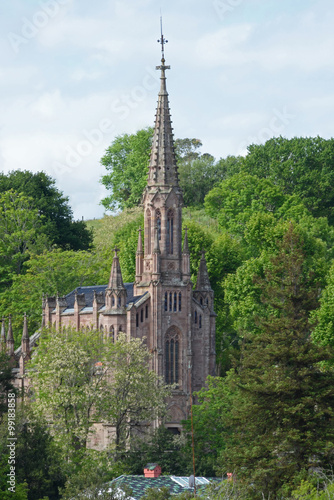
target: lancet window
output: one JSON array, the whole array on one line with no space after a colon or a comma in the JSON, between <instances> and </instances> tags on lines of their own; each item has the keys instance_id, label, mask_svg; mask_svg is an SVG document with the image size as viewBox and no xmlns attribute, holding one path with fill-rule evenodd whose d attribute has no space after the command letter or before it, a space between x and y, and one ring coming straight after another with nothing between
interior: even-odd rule
<instances>
[{"instance_id":1,"label":"lancet window","mask_svg":"<svg viewBox=\"0 0 334 500\"><path fill-rule=\"evenodd\" d=\"M165 380L167 384L179 384L179 363L180 341L180 337L178 332L174 327L171 330L167 332L165 339Z\"/></svg>"},{"instance_id":2,"label":"lancet window","mask_svg":"<svg viewBox=\"0 0 334 500\"><path fill-rule=\"evenodd\" d=\"M174 234L174 214L172 210L169 210L167 216L167 251L169 254L173 254L174 240L173 242Z\"/></svg>"},{"instance_id":3,"label":"lancet window","mask_svg":"<svg viewBox=\"0 0 334 500\"><path fill-rule=\"evenodd\" d=\"M156 211L156 221L158 233L158 239L161 240L161 213L159 209L157 210Z\"/></svg>"}]
</instances>

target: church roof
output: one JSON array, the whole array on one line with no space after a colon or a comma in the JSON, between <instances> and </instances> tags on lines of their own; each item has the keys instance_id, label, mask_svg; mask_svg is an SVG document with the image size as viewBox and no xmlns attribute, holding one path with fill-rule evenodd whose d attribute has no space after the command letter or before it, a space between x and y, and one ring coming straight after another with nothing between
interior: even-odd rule
<instances>
[{"instance_id":1,"label":"church roof","mask_svg":"<svg viewBox=\"0 0 334 500\"><path fill-rule=\"evenodd\" d=\"M76 294L84 296L84 301L85 305L81 312L87 312L87 313L92 311L94 296L94 292L97 294L102 292L103 294L108 287L108 285L96 285L92 286L88 286L78 287L65 296L65 300L67 305L66 309L63 312L63 314L70 313L74 313L74 308L75 296ZM124 287L127 293L127 298L126 305L138 302L145 294L137 296L134 296L134 283L125 283ZM101 310L104 306L104 301L100 306Z\"/></svg>"}]
</instances>

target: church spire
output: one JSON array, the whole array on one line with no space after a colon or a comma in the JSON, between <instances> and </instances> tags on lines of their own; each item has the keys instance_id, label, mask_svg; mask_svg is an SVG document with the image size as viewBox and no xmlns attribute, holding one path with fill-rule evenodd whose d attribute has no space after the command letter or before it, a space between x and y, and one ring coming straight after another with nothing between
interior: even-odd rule
<instances>
[{"instance_id":1,"label":"church spire","mask_svg":"<svg viewBox=\"0 0 334 500\"><path fill-rule=\"evenodd\" d=\"M158 100L152 146L149 168L148 186L178 186L178 174L174 149L174 145L173 136L166 83L166 76L165 71L171 67L164 64L165 60L164 47L167 42L163 35L161 22L161 36L158 42L161 43L162 52L161 65L155 68L161 71L161 85Z\"/></svg>"},{"instance_id":2,"label":"church spire","mask_svg":"<svg viewBox=\"0 0 334 500\"><path fill-rule=\"evenodd\" d=\"M208 273L205 255L205 251L203 249L202 254L200 261L199 269L197 277L197 281L195 290L198 291L212 291Z\"/></svg>"},{"instance_id":3,"label":"church spire","mask_svg":"<svg viewBox=\"0 0 334 500\"><path fill-rule=\"evenodd\" d=\"M124 286L118 254L119 249L115 248L114 250L115 254L114 254L110 277L108 287L110 289L118 290L120 289L124 289Z\"/></svg>"}]
</instances>

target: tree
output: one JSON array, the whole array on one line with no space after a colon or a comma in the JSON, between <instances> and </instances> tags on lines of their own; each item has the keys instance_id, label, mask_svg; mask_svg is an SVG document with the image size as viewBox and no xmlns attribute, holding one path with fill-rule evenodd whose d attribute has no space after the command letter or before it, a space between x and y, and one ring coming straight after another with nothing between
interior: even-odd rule
<instances>
[{"instance_id":1,"label":"tree","mask_svg":"<svg viewBox=\"0 0 334 500\"><path fill-rule=\"evenodd\" d=\"M241 351L240 365L231 381L231 386L235 393L231 410L224 418L226 447L222 454L222 463L240 478L244 478L249 484L249 498L261 498L271 492L274 498L280 498L279 491L284 483L292 484L295 478L301 479L311 469L328 465L333 458L334 372L323 370L320 363L329 360L332 354L329 350L315 345L311 340L312 325L309 320L309 313L317 307L317 284L305 263L301 240L291 225L280 246L278 255L270 260L270 265L264 270L264 278L257 278L262 292L262 301L267 310L267 315L257 317L258 333L245 334Z\"/></svg>"},{"instance_id":2,"label":"tree","mask_svg":"<svg viewBox=\"0 0 334 500\"><path fill-rule=\"evenodd\" d=\"M11 190L20 193L31 200L31 207L38 211L39 215L43 216L44 224L44 232L51 243L65 249L81 250L85 250L89 249L92 243L92 233L88 230L84 221L74 221L72 211L68 203L68 197L66 197L55 187L55 180L43 172L33 173L29 171L23 171L18 170L12 171L7 174L0 173L0 193L4 194L7 191Z\"/></svg>"},{"instance_id":3,"label":"tree","mask_svg":"<svg viewBox=\"0 0 334 500\"><path fill-rule=\"evenodd\" d=\"M0 287L7 288L11 283L14 275L19 275L22 271L22 265L29 257L32 252L40 252L47 243L43 228L43 219L39 214L37 209L33 208L32 199L27 197L20 193L11 190L0 194Z\"/></svg>"},{"instance_id":4,"label":"tree","mask_svg":"<svg viewBox=\"0 0 334 500\"><path fill-rule=\"evenodd\" d=\"M6 414L8 410L7 397L8 399L8 393L12 393L16 394L16 390L13 385L14 378L9 356L1 348L6 348L0 344L0 425L2 423L4 414Z\"/></svg>"},{"instance_id":5,"label":"tree","mask_svg":"<svg viewBox=\"0 0 334 500\"><path fill-rule=\"evenodd\" d=\"M115 344L109 338L103 340L101 332L87 331L76 331L69 329L62 333L46 330L42 336L36 353L31 362L31 374L34 397L32 404L33 411L47 416L56 442L62 447L66 459L85 450L92 431L92 422L106 421L115 427L115 444L117 452L123 448L131 430L140 425L142 421L150 421L162 414L165 407L164 398L170 393L153 371L148 370L149 353L140 339L127 340L125 334L120 334Z\"/></svg>"},{"instance_id":6,"label":"tree","mask_svg":"<svg viewBox=\"0 0 334 500\"><path fill-rule=\"evenodd\" d=\"M299 196L313 215L317 217L322 216L327 217L331 225L334 221L334 139L325 140L319 137L312 138L296 138L288 139L281 137L269 139L264 145L249 145L248 154L245 158L242 170L257 177L270 179L276 184L282 187L284 194L295 194Z\"/></svg>"},{"instance_id":7,"label":"tree","mask_svg":"<svg viewBox=\"0 0 334 500\"><path fill-rule=\"evenodd\" d=\"M168 429L161 425L151 434L139 438L132 441L130 449L125 452L123 457L120 459L126 469L128 474L142 474L144 468L147 463L158 463L163 471L164 475L171 475L182 476L192 473L192 459L190 451L185 449L184 444L184 440L182 436L175 435Z\"/></svg>"},{"instance_id":8,"label":"tree","mask_svg":"<svg viewBox=\"0 0 334 500\"><path fill-rule=\"evenodd\" d=\"M101 203L108 210L130 208L139 204L146 184L151 144L153 133L153 129L149 126L148 128L140 130L135 134L124 134L121 136L117 136L102 158L101 163L106 169L108 173L102 177L101 182L110 192L109 196L103 199Z\"/></svg>"},{"instance_id":9,"label":"tree","mask_svg":"<svg viewBox=\"0 0 334 500\"><path fill-rule=\"evenodd\" d=\"M19 437L16 447L16 478L19 483L27 482L28 488L28 500L39 500L43 497L47 497L51 500L57 500L59 497L58 489L64 485L65 479L65 473L59 452L49 432L48 427L46 422L31 419L28 415L18 413L16 421L16 432Z\"/></svg>"},{"instance_id":10,"label":"tree","mask_svg":"<svg viewBox=\"0 0 334 500\"><path fill-rule=\"evenodd\" d=\"M12 286L2 294L0 306L0 315L5 316L12 315L13 331L21 335L23 314L27 312L28 322L28 331L33 334L41 325L42 311L42 294L55 295L65 295L78 286L90 286L103 283L107 283L109 278L112 258L112 254L102 250L98 252L76 251L55 249L38 255L33 255L23 266L24 273L14 277Z\"/></svg>"}]
</instances>

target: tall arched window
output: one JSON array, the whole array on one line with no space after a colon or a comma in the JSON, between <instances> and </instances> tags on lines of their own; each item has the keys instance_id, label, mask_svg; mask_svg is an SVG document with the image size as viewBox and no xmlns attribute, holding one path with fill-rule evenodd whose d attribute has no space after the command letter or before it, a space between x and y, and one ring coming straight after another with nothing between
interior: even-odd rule
<instances>
[{"instance_id":1,"label":"tall arched window","mask_svg":"<svg viewBox=\"0 0 334 500\"><path fill-rule=\"evenodd\" d=\"M146 212L147 226L146 240L147 244L147 254L150 254L151 252L151 213L149 209L148 208Z\"/></svg>"},{"instance_id":2,"label":"tall arched window","mask_svg":"<svg viewBox=\"0 0 334 500\"><path fill-rule=\"evenodd\" d=\"M173 298L172 293L173 292L170 292L169 297L169 311L172 311L172 299L173 301L172 296Z\"/></svg>"},{"instance_id":3,"label":"tall arched window","mask_svg":"<svg viewBox=\"0 0 334 500\"><path fill-rule=\"evenodd\" d=\"M173 240L174 220L174 214L172 210L169 210L167 216L167 251L169 254L173 254Z\"/></svg>"},{"instance_id":4,"label":"tall arched window","mask_svg":"<svg viewBox=\"0 0 334 500\"><path fill-rule=\"evenodd\" d=\"M169 310L168 309L168 294L166 291L165 295L164 306L165 311Z\"/></svg>"},{"instance_id":5,"label":"tall arched window","mask_svg":"<svg viewBox=\"0 0 334 500\"><path fill-rule=\"evenodd\" d=\"M175 313L177 310L177 294L175 291L174 296L174 307L173 309Z\"/></svg>"},{"instance_id":6,"label":"tall arched window","mask_svg":"<svg viewBox=\"0 0 334 500\"><path fill-rule=\"evenodd\" d=\"M179 311L181 311L182 307L182 295L180 291L179 293Z\"/></svg>"},{"instance_id":7,"label":"tall arched window","mask_svg":"<svg viewBox=\"0 0 334 500\"><path fill-rule=\"evenodd\" d=\"M161 213L159 209L157 210L156 211L156 221L158 232L158 239L161 240Z\"/></svg>"},{"instance_id":8,"label":"tall arched window","mask_svg":"<svg viewBox=\"0 0 334 500\"><path fill-rule=\"evenodd\" d=\"M109 330L110 332L110 339L111 337L113 344L115 341L115 336L114 327L112 326L111 325Z\"/></svg>"},{"instance_id":9,"label":"tall arched window","mask_svg":"<svg viewBox=\"0 0 334 500\"><path fill-rule=\"evenodd\" d=\"M167 333L165 339L165 380L167 384L179 384L179 363L180 341L180 337L177 329L172 327Z\"/></svg>"}]
</instances>

